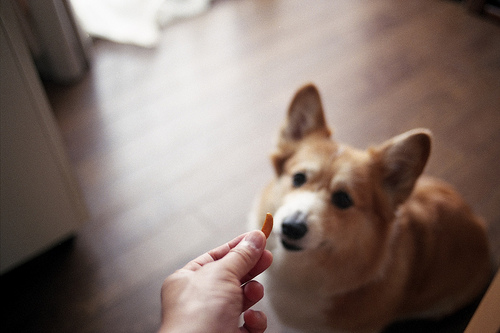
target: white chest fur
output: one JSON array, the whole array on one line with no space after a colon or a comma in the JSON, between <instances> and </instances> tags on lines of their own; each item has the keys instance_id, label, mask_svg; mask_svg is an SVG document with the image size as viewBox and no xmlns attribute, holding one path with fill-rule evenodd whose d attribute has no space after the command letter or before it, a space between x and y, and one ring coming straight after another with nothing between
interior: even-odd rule
<instances>
[{"instance_id":1,"label":"white chest fur","mask_svg":"<svg viewBox=\"0 0 500 333\"><path fill-rule=\"evenodd\" d=\"M330 294L321 288L323 277L321 274L313 275L309 274L314 271L307 268L307 265L290 265L289 260L301 260L301 254L294 255L279 247L273 250L274 259L273 264L263 275L261 279L265 286L266 298L268 296L281 321L288 323L292 326L301 329L305 332L318 333L325 332L317 327L323 327L325 323L325 311L331 298Z\"/></svg>"}]
</instances>

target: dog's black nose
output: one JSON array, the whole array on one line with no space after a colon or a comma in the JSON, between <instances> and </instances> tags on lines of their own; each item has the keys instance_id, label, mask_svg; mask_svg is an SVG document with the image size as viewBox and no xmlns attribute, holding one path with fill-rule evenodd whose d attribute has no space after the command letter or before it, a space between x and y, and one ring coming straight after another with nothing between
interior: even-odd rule
<instances>
[{"instance_id":1,"label":"dog's black nose","mask_svg":"<svg viewBox=\"0 0 500 333\"><path fill-rule=\"evenodd\" d=\"M289 238L294 240L302 238L306 234L308 230L306 223L307 214L301 212L297 212L290 216L285 218L281 226L283 235Z\"/></svg>"}]
</instances>

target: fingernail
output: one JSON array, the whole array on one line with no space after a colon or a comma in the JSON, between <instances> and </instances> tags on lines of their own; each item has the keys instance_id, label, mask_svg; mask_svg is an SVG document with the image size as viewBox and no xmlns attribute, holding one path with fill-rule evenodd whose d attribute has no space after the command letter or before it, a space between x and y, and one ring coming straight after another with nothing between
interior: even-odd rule
<instances>
[{"instance_id":1,"label":"fingernail","mask_svg":"<svg viewBox=\"0 0 500 333\"><path fill-rule=\"evenodd\" d=\"M243 240L244 242L248 242L250 245L256 249L260 250L261 249L264 247L264 242L265 236L264 238L262 234L259 234L259 232L253 231L248 234L247 234Z\"/></svg>"}]
</instances>

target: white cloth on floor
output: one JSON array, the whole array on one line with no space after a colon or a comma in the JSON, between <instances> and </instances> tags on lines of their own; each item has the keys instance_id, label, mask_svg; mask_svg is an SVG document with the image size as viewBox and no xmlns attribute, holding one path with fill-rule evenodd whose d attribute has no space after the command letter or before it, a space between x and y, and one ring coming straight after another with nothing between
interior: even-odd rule
<instances>
[{"instance_id":1,"label":"white cloth on floor","mask_svg":"<svg viewBox=\"0 0 500 333\"><path fill-rule=\"evenodd\" d=\"M157 45L161 28L175 19L185 17L193 16L201 13L208 9L210 4L211 0L70 0L76 16L84 30L91 36L110 40L121 43L133 44L145 47L153 47Z\"/></svg>"}]
</instances>

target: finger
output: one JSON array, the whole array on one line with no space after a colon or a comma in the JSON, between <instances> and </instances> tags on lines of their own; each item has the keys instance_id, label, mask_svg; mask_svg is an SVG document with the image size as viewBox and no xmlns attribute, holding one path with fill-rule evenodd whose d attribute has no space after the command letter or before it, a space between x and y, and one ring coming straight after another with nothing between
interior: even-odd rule
<instances>
[{"instance_id":1,"label":"finger","mask_svg":"<svg viewBox=\"0 0 500 333\"><path fill-rule=\"evenodd\" d=\"M220 246L208 252L208 254L212 257L214 261L218 260L224 257L229 251L235 247L246 237L248 233L245 233L238 236L227 243Z\"/></svg>"},{"instance_id":2,"label":"finger","mask_svg":"<svg viewBox=\"0 0 500 333\"><path fill-rule=\"evenodd\" d=\"M247 234L247 233L240 235L229 242L207 252L203 254L191 261L182 268L195 271L206 264L220 259L223 257L243 239Z\"/></svg>"},{"instance_id":3,"label":"finger","mask_svg":"<svg viewBox=\"0 0 500 333\"><path fill-rule=\"evenodd\" d=\"M188 263L182 268L184 269L194 271L198 270L199 269L206 264L214 261L212 257L209 253L203 253L205 254L201 255Z\"/></svg>"},{"instance_id":4,"label":"finger","mask_svg":"<svg viewBox=\"0 0 500 333\"><path fill-rule=\"evenodd\" d=\"M267 327L267 316L262 311L247 310L244 314L244 324L242 328L240 328L240 333L261 333L265 331Z\"/></svg>"},{"instance_id":5,"label":"finger","mask_svg":"<svg viewBox=\"0 0 500 333\"><path fill-rule=\"evenodd\" d=\"M225 269L233 274L239 280L246 276L255 266L263 254L266 242L265 236L263 232L259 230L250 232L233 248L221 259L218 261L220 264L222 269Z\"/></svg>"},{"instance_id":6,"label":"finger","mask_svg":"<svg viewBox=\"0 0 500 333\"><path fill-rule=\"evenodd\" d=\"M254 305L263 298L264 294L264 287L259 282L255 281L252 280L247 283L243 286L242 286L244 298L242 312L246 311L248 309Z\"/></svg>"},{"instance_id":7,"label":"finger","mask_svg":"<svg viewBox=\"0 0 500 333\"><path fill-rule=\"evenodd\" d=\"M264 251L261 257L255 266L241 279L241 284L246 283L246 282L251 280L266 270L271 265L273 260L273 256L271 252L268 250L264 250Z\"/></svg>"}]
</instances>

